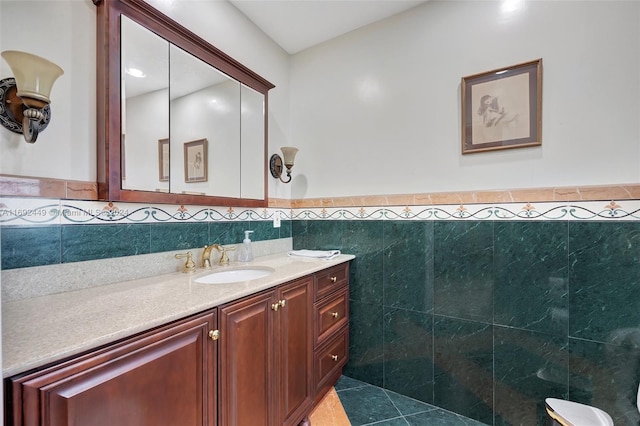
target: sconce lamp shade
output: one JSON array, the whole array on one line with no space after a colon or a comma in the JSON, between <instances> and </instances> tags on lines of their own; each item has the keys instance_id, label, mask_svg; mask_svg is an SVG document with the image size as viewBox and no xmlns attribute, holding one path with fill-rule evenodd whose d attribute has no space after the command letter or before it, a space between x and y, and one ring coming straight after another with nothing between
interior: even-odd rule
<instances>
[{"instance_id":1,"label":"sconce lamp shade","mask_svg":"<svg viewBox=\"0 0 640 426\"><path fill-rule=\"evenodd\" d=\"M281 147L281 150L283 154L284 158L284 163L287 168L287 169L291 169L293 166L295 157L298 151L298 148L292 147Z\"/></svg>"},{"instance_id":2,"label":"sconce lamp shade","mask_svg":"<svg viewBox=\"0 0 640 426\"><path fill-rule=\"evenodd\" d=\"M291 180L291 170L294 165L294 160L296 155L298 151L298 148L292 147L281 147L284 159L277 154L273 154L270 159L270 163L269 166L271 174L273 177L278 179L284 183L289 183ZM283 163L286 168L287 180L283 179L282 175L284 171L283 168Z\"/></svg>"},{"instance_id":3,"label":"sconce lamp shade","mask_svg":"<svg viewBox=\"0 0 640 426\"><path fill-rule=\"evenodd\" d=\"M15 77L17 88L17 94L23 101L27 105L33 107L42 107L50 102L50 95L52 87L57 78L61 76L64 72L60 67L44 58L24 52L16 51L4 51L1 55L9 65ZM35 100L36 102L30 104L29 100Z\"/></svg>"},{"instance_id":4,"label":"sconce lamp shade","mask_svg":"<svg viewBox=\"0 0 640 426\"><path fill-rule=\"evenodd\" d=\"M64 72L59 66L41 57L29 53L16 51L3 51L1 55L9 65L15 77L0 80L0 124L6 128L16 133L22 133L26 142L35 143L39 133L46 128L50 120L50 95L53 84Z\"/></svg>"}]
</instances>

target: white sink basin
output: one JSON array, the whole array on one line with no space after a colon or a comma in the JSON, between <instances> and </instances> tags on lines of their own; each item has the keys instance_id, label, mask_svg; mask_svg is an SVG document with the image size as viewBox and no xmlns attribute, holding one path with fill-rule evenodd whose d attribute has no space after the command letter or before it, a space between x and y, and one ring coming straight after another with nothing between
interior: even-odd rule
<instances>
[{"instance_id":1,"label":"white sink basin","mask_svg":"<svg viewBox=\"0 0 640 426\"><path fill-rule=\"evenodd\" d=\"M220 270L204 276L194 279L194 283L207 284L222 284L249 281L265 277L276 271L272 268L266 267L239 267L241 268L236 268Z\"/></svg>"}]
</instances>

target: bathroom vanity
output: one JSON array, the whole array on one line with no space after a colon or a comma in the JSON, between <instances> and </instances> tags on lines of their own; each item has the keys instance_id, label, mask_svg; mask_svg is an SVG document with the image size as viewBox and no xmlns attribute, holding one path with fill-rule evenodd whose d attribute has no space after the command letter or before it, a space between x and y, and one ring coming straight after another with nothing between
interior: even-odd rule
<instances>
[{"instance_id":1,"label":"bathroom vanity","mask_svg":"<svg viewBox=\"0 0 640 426\"><path fill-rule=\"evenodd\" d=\"M4 341L5 413L7 425L248 425L294 425L306 421L310 411L339 377L348 359L348 290L349 262L354 256L342 255L332 260L296 259L280 254L257 259L252 265L274 268L274 274L256 280L225 284L197 284L196 279L211 272L177 273L3 304Z\"/></svg>"}]
</instances>

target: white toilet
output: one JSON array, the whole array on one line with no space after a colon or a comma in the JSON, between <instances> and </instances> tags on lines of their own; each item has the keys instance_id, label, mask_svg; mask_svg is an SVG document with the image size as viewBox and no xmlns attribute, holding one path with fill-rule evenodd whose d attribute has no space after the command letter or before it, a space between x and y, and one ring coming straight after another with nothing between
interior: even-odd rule
<instances>
[{"instance_id":1,"label":"white toilet","mask_svg":"<svg viewBox=\"0 0 640 426\"><path fill-rule=\"evenodd\" d=\"M614 423L610 415L601 409L587 405L555 398L546 398L545 403L550 425L571 426L614 426ZM640 413L640 384L638 390L636 404Z\"/></svg>"}]
</instances>

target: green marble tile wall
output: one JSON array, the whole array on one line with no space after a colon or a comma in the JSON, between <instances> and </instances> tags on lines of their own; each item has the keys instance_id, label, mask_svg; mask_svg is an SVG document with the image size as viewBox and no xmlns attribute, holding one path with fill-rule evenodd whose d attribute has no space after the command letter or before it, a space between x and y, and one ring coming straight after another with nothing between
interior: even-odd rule
<instances>
[{"instance_id":1,"label":"green marble tile wall","mask_svg":"<svg viewBox=\"0 0 640 426\"><path fill-rule=\"evenodd\" d=\"M0 225L2 270L200 247L208 243L232 244L241 242L243 229L255 229L255 241L293 237L294 248L327 249L337 248L357 256L351 267L351 360L344 372L349 376L461 414L490 425L543 424L545 397L560 397L599 406L610 413L618 425L640 425L640 418L633 404L640 372L640 221L542 220L510 221L466 218L459 220L404 220L400 217L396 220L346 220L342 219L282 220L282 228L273 228L270 221L252 221L169 223L67 224L27 226Z\"/></svg>"},{"instance_id":2,"label":"green marble tile wall","mask_svg":"<svg viewBox=\"0 0 640 426\"><path fill-rule=\"evenodd\" d=\"M550 221L497 221L293 220L292 233L295 249L339 249L357 256L351 267L351 336L350 359L345 375L455 412L490 425L544 425L544 397L564 398L598 406L611 414L616 425L640 425L635 399L640 369L640 222Z\"/></svg>"},{"instance_id":3,"label":"green marble tile wall","mask_svg":"<svg viewBox=\"0 0 640 426\"><path fill-rule=\"evenodd\" d=\"M185 249L199 248L211 243L228 244L242 243L245 228L254 230L253 241L262 241L281 238L289 238L291 234L291 220L282 220L280 228L273 228L271 221L198 222L178 223L157 223L89 225L0 226L1 262L2 270L119 257Z\"/></svg>"}]
</instances>

